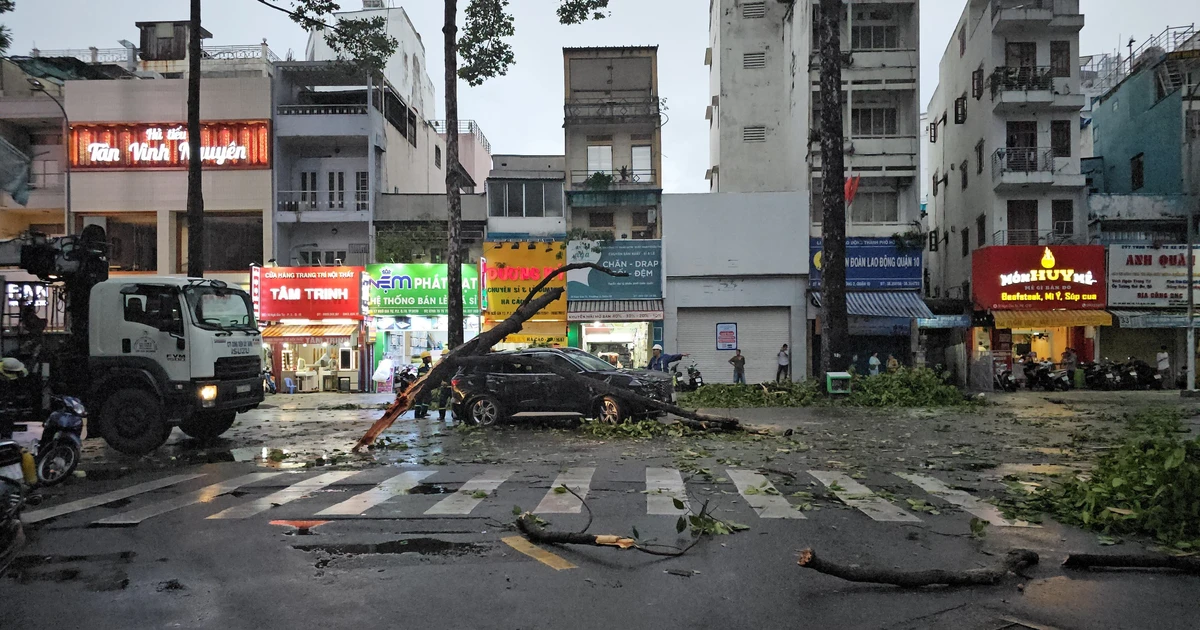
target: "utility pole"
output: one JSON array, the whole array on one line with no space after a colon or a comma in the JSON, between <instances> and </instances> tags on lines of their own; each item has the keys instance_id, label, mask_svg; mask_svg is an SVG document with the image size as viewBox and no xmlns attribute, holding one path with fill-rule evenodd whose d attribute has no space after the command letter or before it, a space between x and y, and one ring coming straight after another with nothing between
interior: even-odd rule
<instances>
[{"instance_id":1,"label":"utility pole","mask_svg":"<svg viewBox=\"0 0 1200 630\"><path fill-rule=\"evenodd\" d=\"M1194 273L1196 261L1194 256L1196 203L1200 198L1200 190L1197 186L1193 165L1194 140L1200 130L1193 129L1189 123L1190 114L1193 110L1193 103L1200 81L1189 87L1187 98L1183 100L1187 155L1185 175L1191 199L1187 206L1187 282L1188 290L1187 329L1188 365L1186 391L1196 392L1196 359ZM1184 77L1188 76L1188 72L1184 71Z\"/></svg>"},{"instance_id":2,"label":"utility pole","mask_svg":"<svg viewBox=\"0 0 1200 630\"><path fill-rule=\"evenodd\" d=\"M204 208L201 173L200 92L201 66L201 0L191 0L188 54L187 134L189 151L186 206L188 234L187 276L192 277L203 277L205 264L204 251Z\"/></svg>"}]
</instances>

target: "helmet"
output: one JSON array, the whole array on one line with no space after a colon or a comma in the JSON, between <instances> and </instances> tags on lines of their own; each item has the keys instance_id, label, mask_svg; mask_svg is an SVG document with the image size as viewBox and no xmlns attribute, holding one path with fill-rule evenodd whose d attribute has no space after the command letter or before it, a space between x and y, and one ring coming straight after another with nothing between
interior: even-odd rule
<instances>
[{"instance_id":1,"label":"helmet","mask_svg":"<svg viewBox=\"0 0 1200 630\"><path fill-rule=\"evenodd\" d=\"M431 352L427 351L423 351L420 356L422 359L427 358L432 358L432 356Z\"/></svg>"},{"instance_id":2,"label":"helmet","mask_svg":"<svg viewBox=\"0 0 1200 630\"><path fill-rule=\"evenodd\" d=\"M28 371L22 362L14 358L9 357L0 362L0 375L10 380L14 380L28 375Z\"/></svg>"},{"instance_id":3,"label":"helmet","mask_svg":"<svg viewBox=\"0 0 1200 630\"><path fill-rule=\"evenodd\" d=\"M654 344L652 348L652 350L664 351L663 350L663 346L660 344Z\"/></svg>"}]
</instances>

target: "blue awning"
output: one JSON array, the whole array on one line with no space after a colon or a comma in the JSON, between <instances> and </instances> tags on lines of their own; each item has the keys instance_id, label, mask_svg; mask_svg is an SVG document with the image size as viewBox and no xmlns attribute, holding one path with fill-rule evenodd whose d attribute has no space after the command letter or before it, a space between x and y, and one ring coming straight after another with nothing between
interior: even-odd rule
<instances>
[{"instance_id":1,"label":"blue awning","mask_svg":"<svg viewBox=\"0 0 1200 630\"><path fill-rule=\"evenodd\" d=\"M1113 309L1109 310L1121 328L1133 329L1162 328L1187 328L1187 309L1130 310L1121 310ZM1200 313L1196 317L1198 326L1200 326Z\"/></svg>"},{"instance_id":2,"label":"blue awning","mask_svg":"<svg viewBox=\"0 0 1200 630\"><path fill-rule=\"evenodd\" d=\"M846 292L847 310L849 315L880 317L933 318L933 314L917 292L894 292L876 291L874 292Z\"/></svg>"}]
</instances>

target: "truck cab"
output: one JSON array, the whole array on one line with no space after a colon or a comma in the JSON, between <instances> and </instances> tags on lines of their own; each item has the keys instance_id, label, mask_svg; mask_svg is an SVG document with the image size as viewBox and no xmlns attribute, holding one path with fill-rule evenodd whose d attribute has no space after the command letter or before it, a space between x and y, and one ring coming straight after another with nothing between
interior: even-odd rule
<instances>
[{"instance_id":1,"label":"truck cab","mask_svg":"<svg viewBox=\"0 0 1200 630\"><path fill-rule=\"evenodd\" d=\"M233 424L236 414L257 407L265 398L261 384L261 334L254 319L251 298L245 291L211 279L156 276L109 278L91 288L88 313L89 381L88 406L97 411L98 430L112 447L126 453L146 453L163 444L176 424L191 437L209 439L219 436Z\"/></svg>"}]
</instances>

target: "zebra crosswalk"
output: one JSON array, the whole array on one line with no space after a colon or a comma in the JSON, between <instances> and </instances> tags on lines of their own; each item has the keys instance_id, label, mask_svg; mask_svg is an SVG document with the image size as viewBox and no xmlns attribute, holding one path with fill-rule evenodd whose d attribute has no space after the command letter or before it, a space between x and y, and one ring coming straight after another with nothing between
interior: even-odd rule
<instances>
[{"instance_id":1,"label":"zebra crosswalk","mask_svg":"<svg viewBox=\"0 0 1200 630\"><path fill-rule=\"evenodd\" d=\"M941 516L928 509L915 513L893 502L891 492L878 492L842 471L812 470L773 482L768 471L733 468L722 469L723 478L686 479L678 468L646 467L633 482L613 469L598 473L597 467L573 467L555 471L468 467L464 469L410 470L381 469L319 472L257 472L218 481L213 473L175 475L24 513L23 521L33 523L104 510L131 508L116 513L96 514L92 526L129 527L178 511L214 522L246 519L267 513L312 518L453 518L491 516L516 504L533 505L535 514L580 514L584 499L594 494L597 502L626 501L644 482L645 515L675 518L686 513L695 500L728 502L721 508L734 517L785 520L813 520L802 511L811 505L811 492L795 491L796 503L775 486L777 481L785 488L824 486L836 500L876 522L914 524ZM994 506L931 475L897 471L872 477L901 494L923 497L947 512L964 512L998 527L1027 527L1028 523L1006 519Z\"/></svg>"}]
</instances>

